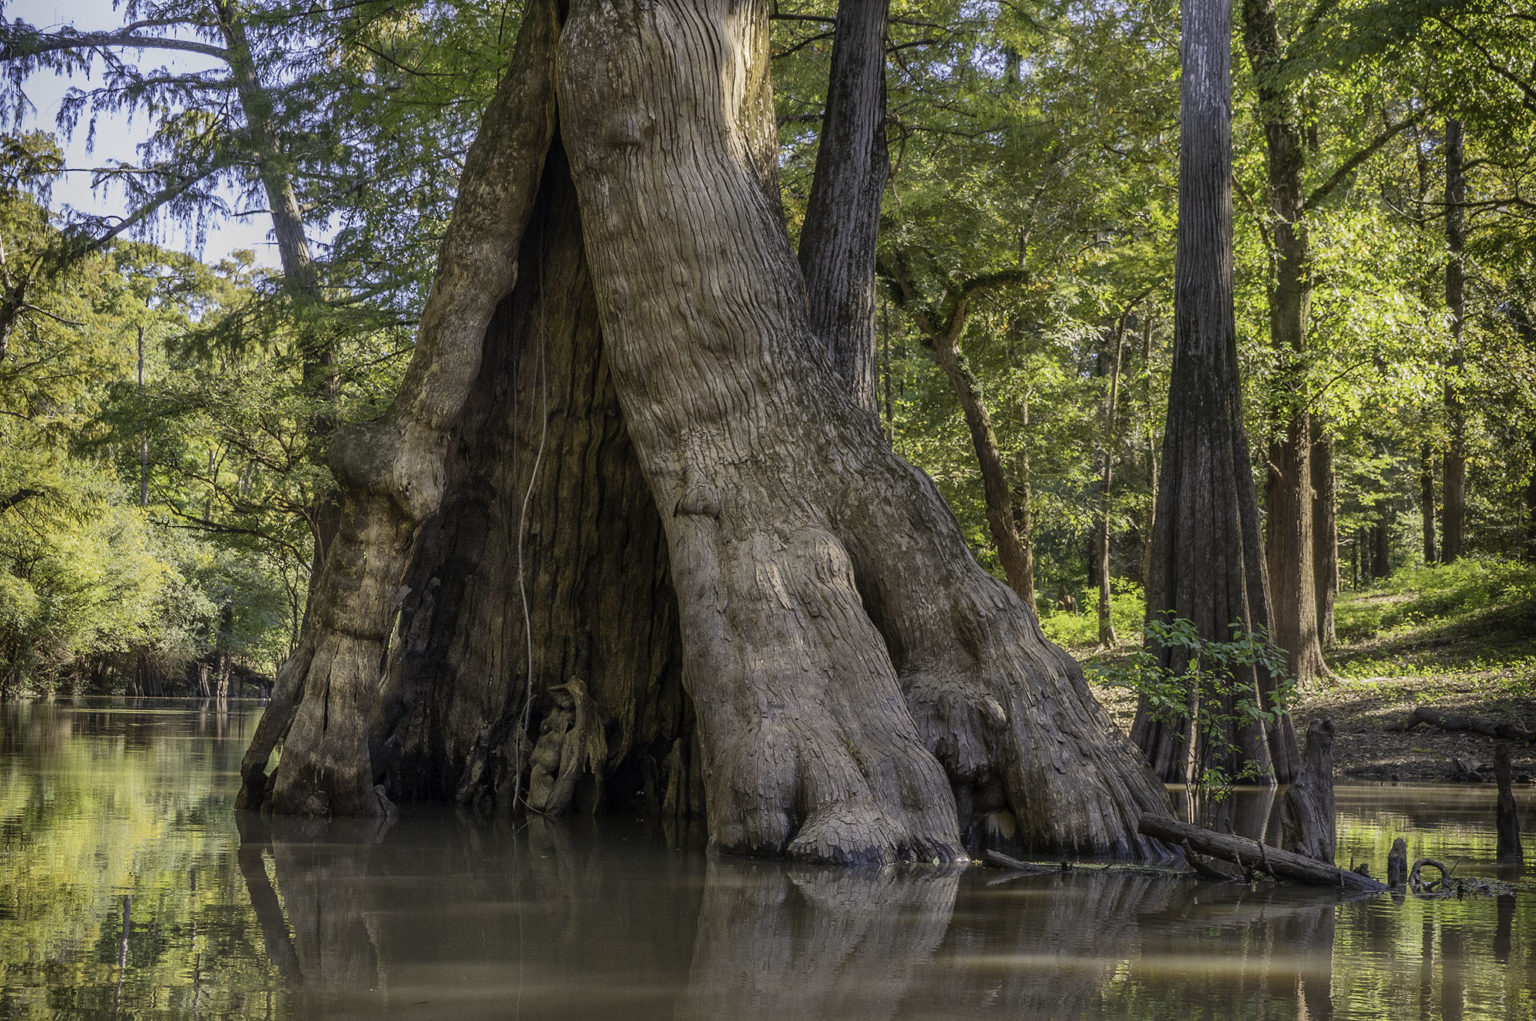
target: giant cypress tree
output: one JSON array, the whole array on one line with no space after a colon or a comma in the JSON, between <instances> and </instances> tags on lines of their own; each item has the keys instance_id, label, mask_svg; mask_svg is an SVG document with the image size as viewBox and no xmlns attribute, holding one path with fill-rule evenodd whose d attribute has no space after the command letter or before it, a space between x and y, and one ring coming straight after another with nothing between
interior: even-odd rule
<instances>
[{"instance_id":1,"label":"giant cypress tree","mask_svg":"<svg viewBox=\"0 0 1536 1021\"><path fill-rule=\"evenodd\" d=\"M1231 164L1230 0L1183 0L1179 206L1177 231L1174 353L1147 592L1149 617L1171 616L1191 620L1204 640L1226 641L1234 624L1248 630L1268 628L1270 616L1262 534L1241 405L1234 312ZM1218 766L1237 777L1246 761L1256 764L1266 779L1288 782L1299 766L1290 716L1282 713L1268 726L1237 727L1236 699L1249 698L1261 706L1272 707L1276 679L1263 670L1250 669L1238 679L1246 690L1221 692L1193 688L1187 692L1187 714L1177 723L1156 714L1144 697L1131 732L1163 780L1185 783L1196 761ZM1183 672L1188 650L1167 646L1160 650L1161 666L1177 674ZM1202 721L1215 718L1234 732L1214 735ZM1200 745L1214 741L1218 753L1202 754Z\"/></svg>"},{"instance_id":2,"label":"giant cypress tree","mask_svg":"<svg viewBox=\"0 0 1536 1021\"><path fill-rule=\"evenodd\" d=\"M409 796L516 799L522 790L553 811L582 794L624 796L643 786L667 808L703 807L717 847L835 862L959 857L968 831L985 825L1032 848L1133 853L1147 846L1134 827L1141 812L1165 810L1162 788L1093 701L1073 660L1044 640L1032 612L976 564L930 480L890 452L873 418L849 397L808 317L806 290L782 226L768 76L766 3L734 0L575 1L567 10L531 2L508 74L472 147L408 375L391 409L379 421L342 433L330 454L343 494L343 520L297 655L286 665L245 760L242 805L305 813L367 813Z\"/></svg>"}]
</instances>

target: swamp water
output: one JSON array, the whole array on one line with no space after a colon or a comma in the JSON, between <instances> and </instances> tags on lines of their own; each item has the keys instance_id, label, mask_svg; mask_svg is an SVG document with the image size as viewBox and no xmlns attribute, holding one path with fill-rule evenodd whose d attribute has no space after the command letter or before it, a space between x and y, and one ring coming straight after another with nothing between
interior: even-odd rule
<instances>
[{"instance_id":1,"label":"swamp water","mask_svg":"<svg viewBox=\"0 0 1536 1021\"><path fill-rule=\"evenodd\" d=\"M662 836L631 825L485 823L454 811L412 809L392 823L266 821L232 812L239 760L260 708L156 700L85 699L0 706L0 1017L422 1017L709 1019L1072 1018L1349 1018L1536 1019L1536 898L1344 901L1325 893L1086 871L1015 879L991 870L862 873L715 858L697 849L670 850ZM1339 789L1340 862L1368 860L1379 875L1394 836L1407 836L1411 854L1456 863L1458 875L1493 875L1492 790L1379 787Z\"/></svg>"}]
</instances>

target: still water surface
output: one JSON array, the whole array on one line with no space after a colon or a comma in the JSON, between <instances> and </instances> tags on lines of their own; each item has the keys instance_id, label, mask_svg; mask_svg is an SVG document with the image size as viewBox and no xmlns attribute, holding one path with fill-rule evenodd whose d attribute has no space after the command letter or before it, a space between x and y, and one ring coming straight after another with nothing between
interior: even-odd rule
<instances>
[{"instance_id":1,"label":"still water surface","mask_svg":"<svg viewBox=\"0 0 1536 1021\"><path fill-rule=\"evenodd\" d=\"M715 858L635 826L484 822L456 812L413 810L392 823L270 823L232 813L239 760L260 708L146 700L0 705L0 1017L438 1017L703 1019L1218 1018L1536 1019L1536 915L1531 898L1341 902L1330 894L1091 872L1011 879L995 871L860 873ZM1339 790L1341 862L1368 860L1380 874L1393 836L1407 835L1412 853L1457 863L1458 875L1495 875L1489 790L1380 787Z\"/></svg>"}]
</instances>

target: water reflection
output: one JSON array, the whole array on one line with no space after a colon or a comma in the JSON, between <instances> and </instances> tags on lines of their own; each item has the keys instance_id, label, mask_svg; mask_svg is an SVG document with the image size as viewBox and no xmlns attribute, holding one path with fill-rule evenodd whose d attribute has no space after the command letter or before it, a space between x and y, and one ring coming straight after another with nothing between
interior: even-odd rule
<instances>
[{"instance_id":1,"label":"water reflection","mask_svg":"<svg viewBox=\"0 0 1536 1021\"><path fill-rule=\"evenodd\" d=\"M1526 898L1343 901L1326 893L1085 869L1017 877L990 871L919 869L866 874L713 857L643 826L491 822L447 810L412 809L396 820L307 822L234 815L230 808L250 715L246 709L144 702L0 708L0 1018L131 1015L265 1017L776 1018L1390 1018L1536 1018L1536 921ZM1395 835L1468 874L1492 871L1492 799L1476 791L1340 791L1340 860L1382 861Z\"/></svg>"}]
</instances>

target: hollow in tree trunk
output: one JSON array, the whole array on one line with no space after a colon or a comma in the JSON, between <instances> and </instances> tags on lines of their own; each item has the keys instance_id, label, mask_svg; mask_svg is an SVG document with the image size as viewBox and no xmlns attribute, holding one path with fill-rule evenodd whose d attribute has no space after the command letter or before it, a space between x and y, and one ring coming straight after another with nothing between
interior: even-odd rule
<instances>
[{"instance_id":1,"label":"hollow in tree trunk","mask_svg":"<svg viewBox=\"0 0 1536 1021\"><path fill-rule=\"evenodd\" d=\"M1152 566L1147 587L1149 618L1167 614L1191 620L1204 640L1228 641L1231 627L1267 628L1270 621L1259 516L1243 419L1235 334L1231 197L1230 0L1182 0L1183 57L1173 365L1154 528ZM1187 783L1197 763L1219 766L1235 777L1248 762L1256 765L1263 780L1287 782L1296 774L1299 758L1289 713L1279 712L1268 725L1238 725L1234 696L1191 688L1186 694L1186 714L1178 720L1156 713L1143 697L1131 733L1164 780ZM1277 679L1258 669L1242 674L1243 695L1264 708L1273 708ZM1161 666L1180 674L1186 664L1176 649L1160 649ZM1214 735L1202 719L1224 720L1228 732ZM1204 754L1213 740L1220 753Z\"/></svg>"},{"instance_id":2,"label":"hollow in tree trunk","mask_svg":"<svg viewBox=\"0 0 1536 1021\"><path fill-rule=\"evenodd\" d=\"M578 0L562 27L549 5L530 5L511 71L468 159L458 205L406 382L386 417L339 440L330 459L343 481L345 515L305 635L245 759L242 804L303 813L366 814L406 795L511 801L531 782L558 807L614 795L619 775L653 788L701 789L712 844L724 850L839 862L959 858L973 834L1008 833L1028 849L1133 854L1153 848L1135 829L1139 813L1167 811L1161 786L1095 703L1072 659L1045 641L1026 606L976 564L931 481L896 456L831 367L809 323L804 290L778 208L765 4L670 0L636 8ZM269 776L268 752L286 734L283 756ZM572 650L595 640L602 656Z\"/></svg>"}]
</instances>

